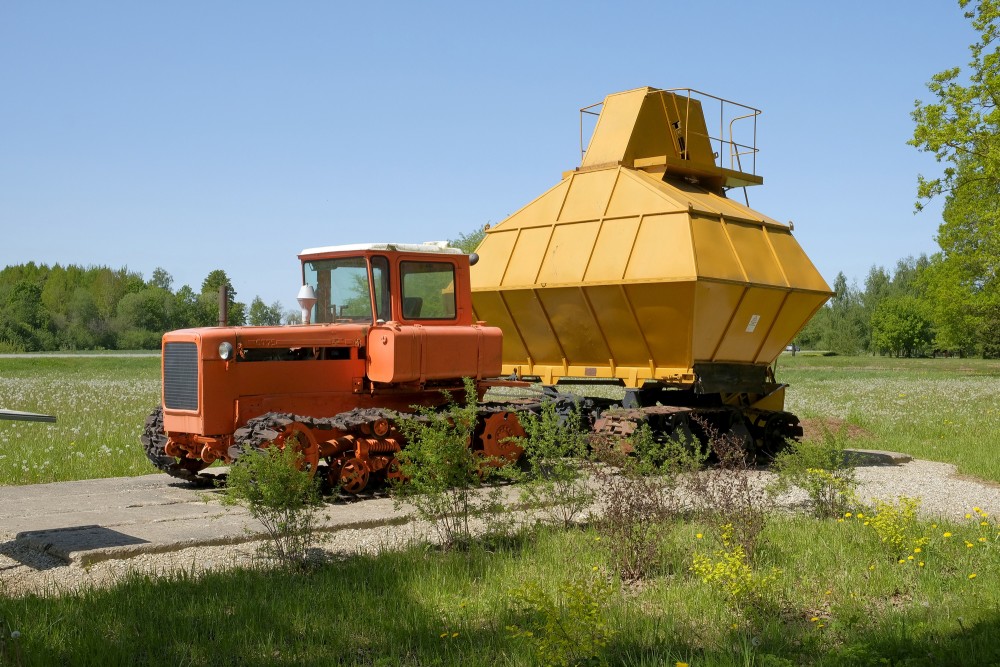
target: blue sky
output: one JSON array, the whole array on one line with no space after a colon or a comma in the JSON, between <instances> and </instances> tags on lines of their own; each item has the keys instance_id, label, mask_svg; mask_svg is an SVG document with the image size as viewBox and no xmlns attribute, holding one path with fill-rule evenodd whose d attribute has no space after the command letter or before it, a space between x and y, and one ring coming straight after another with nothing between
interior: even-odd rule
<instances>
[{"instance_id":1,"label":"blue sky","mask_svg":"<svg viewBox=\"0 0 1000 667\"><path fill-rule=\"evenodd\" d=\"M925 84L936 71L967 64L974 34L956 2L923 0L871 2L500 2L54 2L43 0L0 0L0 266L25 262L125 266L148 277L158 265L196 290L210 270L223 268L246 303L256 295L292 308L300 278L296 254L305 247L373 241L416 242L451 238L507 216L559 181L561 172L579 164L579 109L615 92L642 86L690 87L760 108L757 170L766 183L749 191L750 206L778 220L794 220L796 236L830 284L839 270L861 283L872 264L893 267L899 258L934 251L941 204L913 215L916 175L939 172L933 158L908 146L914 99L929 99Z\"/></svg>"}]
</instances>

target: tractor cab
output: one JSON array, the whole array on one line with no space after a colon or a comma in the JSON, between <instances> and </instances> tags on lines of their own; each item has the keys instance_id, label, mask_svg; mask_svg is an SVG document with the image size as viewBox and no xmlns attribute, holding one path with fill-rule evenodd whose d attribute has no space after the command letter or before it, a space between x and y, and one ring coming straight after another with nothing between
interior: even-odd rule
<instances>
[{"instance_id":1,"label":"tractor cab","mask_svg":"<svg viewBox=\"0 0 1000 667\"><path fill-rule=\"evenodd\" d=\"M469 266L475 257L441 243L419 244L367 244L332 246L304 250L301 254L303 286L299 293L303 325L364 324L369 326L366 345L367 379L376 385L394 385L458 379L465 377L480 379L497 375L500 369L502 335L501 330L473 321Z\"/></svg>"},{"instance_id":2,"label":"tractor cab","mask_svg":"<svg viewBox=\"0 0 1000 667\"><path fill-rule=\"evenodd\" d=\"M469 292L469 256L444 244L423 244L357 244L308 249L301 253L303 285L299 295L303 324L354 323L383 324L391 322L427 325L472 325L472 313Z\"/></svg>"}]
</instances>

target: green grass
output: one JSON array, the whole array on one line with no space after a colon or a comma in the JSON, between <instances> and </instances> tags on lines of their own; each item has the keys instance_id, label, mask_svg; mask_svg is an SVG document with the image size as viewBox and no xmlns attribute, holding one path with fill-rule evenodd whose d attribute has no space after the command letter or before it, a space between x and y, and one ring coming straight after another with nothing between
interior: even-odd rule
<instances>
[{"instance_id":1,"label":"green grass","mask_svg":"<svg viewBox=\"0 0 1000 667\"><path fill-rule=\"evenodd\" d=\"M146 417L160 401L159 359L155 357L108 357L97 355L85 357L0 358L0 408L56 415L55 424L0 420L0 484L12 485L147 474L155 471L146 458L138 441Z\"/></svg>"},{"instance_id":2,"label":"green grass","mask_svg":"<svg viewBox=\"0 0 1000 667\"><path fill-rule=\"evenodd\" d=\"M151 578L132 574L113 587L61 595L0 597L0 664L291 665L539 665L531 639L512 635L509 625L541 633L541 623L515 606L516 589L533 581L554 596L560 584L599 577L613 585L600 611L613 635L599 657L609 664L644 665L870 665L1000 664L1000 533L991 517L984 528L970 507L971 519L957 524L918 524L928 542L900 564L862 519L824 520L778 514L771 516L755 561L759 571L779 568L777 612L752 626L723 597L688 571L694 551L713 552L711 523L677 522L663 534L664 555L657 575L637 586L618 582L598 534L590 530L546 530L464 552L443 553L422 547L329 563L310 573L246 570ZM1000 363L980 360L912 360L786 356L779 362L778 379L791 384L788 407L804 417L833 417L870 430L877 446L958 464L965 473L1000 479L988 447L998 426L996 391ZM0 480L6 484L151 472L136 440L146 413L156 402L159 388L157 359L51 359L0 359L0 406L58 414L58 425L0 422Z\"/></svg>"},{"instance_id":3,"label":"green grass","mask_svg":"<svg viewBox=\"0 0 1000 667\"><path fill-rule=\"evenodd\" d=\"M917 458L952 463L958 467L959 472L1000 483L1000 459L994 452L995 435L1000 431L1000 361L975 359L900 359L876 357L818 357L784 354L779 361L776 375L779 381L790 384L785 407L803 418L835 418L863 428L872 434L871 447L907 453Z\"/></svg>"},{"instance_id":4,"label":"green grass","mask_svg":"<svg viewBox=\"0 0 1000 667\"><path fill-rule=\"evenodd\" d=\"M963 539L979 535L976 525L924 527L933 538L920 555L926 567L887 558L873 533L858 522L819 521L807 518L774 516L759 555L761 568L780 567L781 611L752 629L716 593L687 571L693 550L707 547L692 536L697 526L676 524L664 542L671 544L659 576L639 586L620 586L613 578L596 533L588 530L543 531L487 549L447 553L419 548L333 563L307 574L278 571L238 571L152 579L132 574L111 590L92 590L58 598L30 597L0 600L0 615L9 631L17 630L24 664L275 665L522 665L537 664L530 640L512 636L511 625L539 632L540 625L514 605L514 591L529 581L554 594L560 583L599 577L613 583L602 615L613 635L600 656L610 664L662 665L682 661L695 665L790 664L876 664L881 657L905 665L988 664L1000 660L1000 645L995 641L1000 603L1000 552L995 541L968 549Z\"/></svg>"}]
</instances>

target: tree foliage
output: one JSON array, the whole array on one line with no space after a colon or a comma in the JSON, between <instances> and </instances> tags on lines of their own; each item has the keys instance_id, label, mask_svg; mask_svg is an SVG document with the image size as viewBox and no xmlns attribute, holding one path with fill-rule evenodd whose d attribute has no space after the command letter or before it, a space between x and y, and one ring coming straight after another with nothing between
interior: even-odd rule
<instances>
[{"instance_id":1,"label":"tree foliage","mask_svg":"<svg viewBox=\"0 0 1000 667\"><path fill-rule=\"evenodd\" d=\"M934 256L924 284L931 303L930 314L935 325L936 347L993 356L1000 354L1000 333L994 325L1000 308L1000 158L1000 54L995 47L1000 30L1000 0L958 0L977 35L970 47L971 58L966 71L956 66L934 75L927 86L933 97L929 103L917 101L912 116L916 126L910 144L932 155L945 165L941 174L933 178L918 176L918 210L929 199L943 194L946 198L937 240L942 251Z\"/></svg>"},{"instance_id":2,"label":"tree foliage","mask_svg":"<svg viewBox=\"0 0 1000 667\"><path fill-rule=\"evenodd\" d=\"M0 350L13 351L104 349L157 349L164 331L182 328L217 325L218 316L218 285L230 285L229 324L243 324L246 319L246 305L235 300L236 295L224 270L214 270L207 275L199 294L186 285L176 291L172 291L173 279L165 269L158 267L147 282L140 274L124 268L37 265L31 262L0 269ZM264 307L266 323L280 323L281 307L277 303Z\"/></svg>"}]
</instances>

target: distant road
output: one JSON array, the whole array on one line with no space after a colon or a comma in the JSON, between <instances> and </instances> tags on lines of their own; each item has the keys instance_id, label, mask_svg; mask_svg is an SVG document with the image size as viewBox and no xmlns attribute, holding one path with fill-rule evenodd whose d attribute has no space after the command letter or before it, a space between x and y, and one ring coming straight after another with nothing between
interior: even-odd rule
<instances>
[{"instance_id":1,"label":"distant road","mask_svg":"<svg viewBox=\"0 0 1000 667\"><path fill-rule=\"evenodd\" d=\"M99 353L6 353L0 354L0 358L123 358L130 357L134 358L151 357L160 357L160 352L103 352Z\"/></svg>"}]
</instances>

